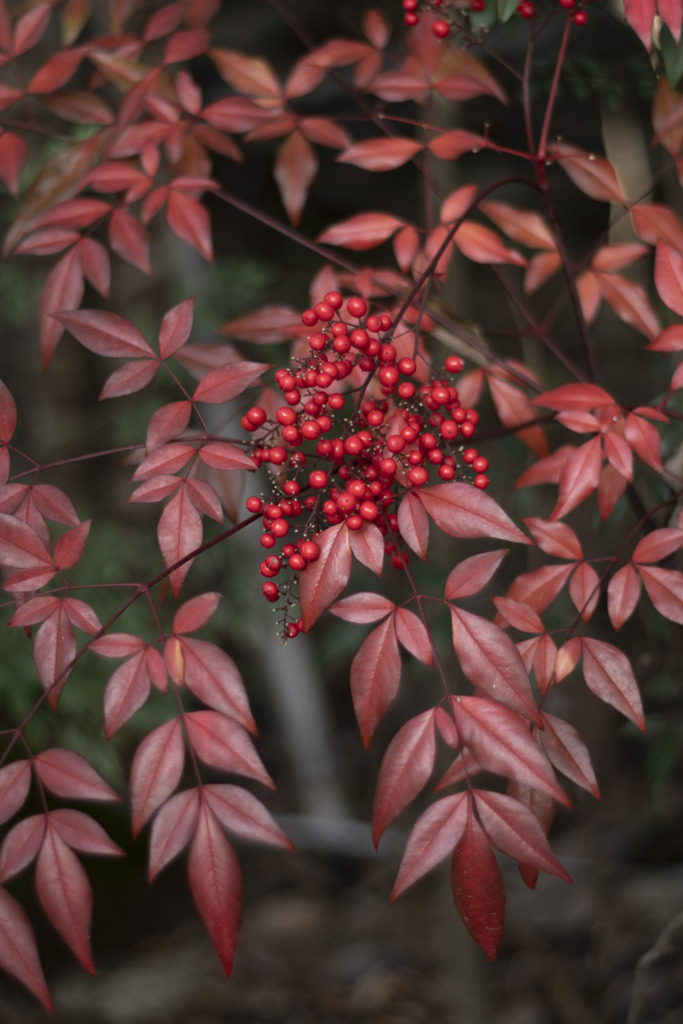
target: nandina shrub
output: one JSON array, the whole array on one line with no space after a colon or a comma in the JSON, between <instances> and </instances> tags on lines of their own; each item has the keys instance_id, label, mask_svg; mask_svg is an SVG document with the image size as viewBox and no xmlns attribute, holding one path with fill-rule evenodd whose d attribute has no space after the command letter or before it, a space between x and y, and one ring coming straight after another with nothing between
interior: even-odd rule
<instances>
[{"instance_id":1,"label":"nandina shrub","mask_svg":"<svg viewBox=\"0 0 683 1024\"><path fill-rule=\"evenodd\" d=\"M115 737L157 692L165 712L145 731L129 766L132 835L149 828L149 880L182 853L197 910L229 973L240 916L241 874L230 836L292 849L263 796L274 784L258 752L257 725L233 654L201 636L222 595L193 589L194 563L248 528L258 533L261 556L242 571L259 575L283 642L313 630L324 613L368 628L349 666L353 706L365 747L397 699L404 659L417 659L434 682L419 694L420 710L397 728L381 759L373 812L374 843L409 806L420 799L391 899L449 857L454 901L469 930L492 960L499 949L506 900L495 850L514 859L532 889L540 870L570 880L547 840L556 801L568 807L575 787L600 795L581 725L554 714L556 688L572 675L642 730L646 719L632 666L616 635L635 614L683 623L683 577L674 564L683 540L675 453L681 366L666 363L683 345L683 227L658 183L681 175L681 4L642 0L625 4L626 23L587 1L405 0L392 25L379 10L365 10L352 37L316 38L285 4L269 2L301 49L282 76L261 54L224 45L219 0L183 0L165 5L115 0L96 12L79 0L10 4L0 0L0 178L15 199L3 245L8 267L23 256L41 277L37 340L8 355L0 389L0 550L7 624L33 653L35 698L22 721L8 722L2 732L0 883L35 865L37 897L47 917L85 968L94 971L90 942L91 888L78 854L120 856L124 852L79 802L121 799L87 759L66 745L38 746L30 737L34 720L62 713L72 670L83 660L108 659L100 740ZM170 236L210 265L214 259L211 215L229 206L321 258L305 308L293 278L291 302L270 303L217 327L233 341L208 345L192 336L196 299L186 294L144 331L117 297L126 294L119 281L158 275ZM616 40L651 53L653 180L637 195L624 195L617 165L553 128L567 69L593 19L602 20ZM99 450L86 444L56 458L39 430L32 451L14 440L25 412L15 402L14 368L42 364L48 389L60 353L77 345L109 362L99 398L113 404L138 394L145 418L133 443ZM155 541L162 569L141 580L115 572L92 582L91 508L68 494L69 471L85 459L105 477L130 475L126 501L159 507ZM0 887L0 965L51 1007L33 930L16 897ZM256 166L264 151L267 142L281 208L265 208L228 189L231 161ZM473 612L466 602L491 586L511 547L534 552L534 561ZM415 217L391 193L357 185L399 169L413 184ZM316 175L331 175L334 151L342 219L315 210ZM498 460L508 464L518 459L517 489L533 488L521 521L513 495L495 489ZM626 325L618 339L639 386L624 388L608 341L619 321ZM457 260L484 301L473 310L448 277ZM600 224L576 251L575 216L587 199ZM458 560L433 559L436 534L461 540ZM437 182L462 165L475 180L445 191ZM348 591L358 563L377 579L373 589ZM122 553L131 511L122 506L117 525ZM500 141L508 124L521 124L519 139ZM227 580L224 597L239 602L238 582ZM234 495L261 470L244 503ZM368 194L387 197L381 209L364 205ZM452 103L469 127L453 127ZM25 814L31 789L41 811ZM207 769L230 781L206 782Z\"/></svg>"}]
</instances>

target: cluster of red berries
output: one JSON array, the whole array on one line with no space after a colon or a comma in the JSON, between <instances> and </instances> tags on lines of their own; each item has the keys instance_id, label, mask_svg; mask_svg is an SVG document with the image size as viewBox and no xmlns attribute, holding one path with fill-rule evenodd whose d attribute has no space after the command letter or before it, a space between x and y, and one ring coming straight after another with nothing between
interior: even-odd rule
<instances>
[{"instance_id":1,"label":"cluster of red berries","mask_svg":"<svg viewBox=\"0 0 683 1024\"><path fill-rule=\"evenodd\" d=\"M462 407L448 375L421 382L415 357L400 354L391 342L395 328L388 313L369 313L366 300L357 296L344 300L340 292L331 292L302 315L302 322L313 330L308 340L310 354L289 369L279 369L274 377L282 399L270 416L263 406L250 407L240 422L246 431L259 434L251 450L255 463L270 468L275 498L248 497L245 507L253 514L262 514L263 531L259 542L269 553L261 564L264 597L272 603L284 598L284 636L296 636L301 624L290 617L296 576L320 556L316 536L325 528L345 521L349 530L361 530L365 523L375 523L385 538L385 550L396 568L404 568L408 553L402 547L394 505L404 492L427 485L432 472L443 482L472 473L471 483L482 489L488 486L488 461L468 444L476 429L478 412ZM460 356L449 356L445 362L446 375L459 373L464 365ZM291 570L283 588L272 581L284 570ZM279 541L284 543L280 555L273 551Z\"/></svg>"},{"instance_id":2,"label":"cluster of red berries","mask_svg":"<svg viewBox=\"0 0 683 1024\"><path fill-rule=\"evenodd\" d=\"M460 0L402 0L405 24L411 27L419 24L420 12L444 15L432 23L431 32L439 39L446 39L451 33L452 29L462 23L463 14L481 12L486 6L486 0L469 0L464 3ZM589 18L583 4L592 0L559 0L559 6L568 11L572 11L572 21L578 26L584 26ZM516 9L518 14L525 19L531 19L537 15L539 6L531 0L521 0Z\"/></svg>"}]
</instances>

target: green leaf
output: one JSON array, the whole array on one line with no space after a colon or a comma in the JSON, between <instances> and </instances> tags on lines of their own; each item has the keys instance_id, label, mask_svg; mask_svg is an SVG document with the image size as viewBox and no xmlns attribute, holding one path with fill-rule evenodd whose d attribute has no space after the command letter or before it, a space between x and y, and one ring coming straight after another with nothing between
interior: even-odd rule
<instances>
[{"instance_id":1,"label":"green leaf","mask_svg":"<svg viewBox=\"0 0 683 1024\"><path fill-rule=\"evenodd\" d=\"M664 63L665 70L669 84L672 89L676 88L683 74L683 35L678 45L675 41L668 27L663 24L660 35L660 47Z\"/></svg>"},{"instance_id":2,"label":"green leaf","mask_svg":"<svg viewBox=\"0 0 683 1024\"><path fill-rule=\"evenodd\" d=\"M508 21L515 12L518 4L518 0L496 0L496 4L500 23L504 23Z\"/></svg>"}]
</instances>

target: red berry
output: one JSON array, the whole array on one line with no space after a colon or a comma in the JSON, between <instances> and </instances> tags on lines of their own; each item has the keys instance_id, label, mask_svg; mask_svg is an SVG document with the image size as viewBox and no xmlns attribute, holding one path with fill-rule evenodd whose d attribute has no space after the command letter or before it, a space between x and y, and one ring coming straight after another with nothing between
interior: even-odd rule
<instances>
[{"instance_id":1,"label":"red berry","mask_svg":"<svg viewBox=\"0 0 683 1024\"><path fill-rule=\"evenodd\" d=\"M478 456L477 450L473 448L468 448L463 451L462 456L463 461L467 464L472 464Z\"/></svg>"},{"instance_id":2,"label":"red berry","mask_svg":"<svg viewBox=\"0 0 683 1024\"><path fill-rule=\"evenodd\" d=\"M389 331L393 325L392 319L386 314L381 314L380 317L381 324L381 328L383 332Z\"/></svg>"},{"instance_id":3,"label":"red berry","mask_svg":"<svg viewBox=\"0 0 683 1024\"><path fill-rule=\"evenodd\" d=\"M402 0L402 6L405 11L416 11L418 4L418 0Z\"/></svg>"},{"instance_id":4,"label":"red berry","mask_svg":"<svg viewBox=\"0 0 683 1024\"><path fill-rule=\"evenodd\" d=\"M485 473L489 466L488 460L485 457L479 456L472 461L472 467L476 474L481 474Z\"/></svg>"},{"instance_id":5,"label":"red berry","mask_svg":"<svg viewBox=\"0 0 683 1024\"><path fill-rule=\"evenodd\" d=\"M419 17L416 13L412 12L406 12L404 15L404 22L406 26L411 27L416 26L419 22Z\"/></svg>"},{"instance_id":6,"label":"red berry","mask_svg":"<svg viewBox=\"0 0 683 1024\"><path fill-rule=\"evenodd\" d=\"M578 26L583 26L587 23L588 17L588 13L584 10L578 10L573 13L572 18L573 23Z\"/></svg>"},{"instance_id":7,"label":"red berry","mask_svg":"<svg viewBox=\"0 0 683 1024\"><path fill-rule=\"evenodd\" d=\"M521 0L523 1L517 5L517 10L521 17L526 19L530 19L534 16L535 10L534 4L529 1L531 0Z\"/></svg>"},{"instance_id":8,"label":"red berry","mask_svg":"<svg viewBox=\"0 0 683 1024\"><path fill-rule=\"evenodd\" d=\"M355 531L361 529L364 523L363 518L357 514L353 514L346 519L346 524L348 528Z\"/></svg>"},{"instance_id":9,"label":"red berry","mask_svg":"<svg viewBox=\"0 0 683 1024\"><path fill-rule=\"evenodd\" d=\"M398 386L397 391L399 397L405 400L409 400L414 397L415 391L415 387L413 383L408 381L404 381Z\"/></svg>"},{"instance_id":10,"label":"red berry","mask_svg":"<svg viewBox=\"0 0 683 1024\"><path fill-rule=\"evenodd\" d=\"M365 521L373 521L379 516L379 509L377 505L374 501L363 501L359 508L359 514Z\"/></svg>"},{"instance_id":11,"label":"red berry","mask_svg":"<svg viewBox=\"0 0 683 1024\"><path fill-rule=\"evenodd\" d=\"M486 489L490 483L489 479L486 475L482 474L477 474L473 481L474 486L480 489Z\"/></svg>"},{"instance_id":12,"label":"red berry","mask_svg":"<svg viewBox=\"0 0 683 1024\"><path fill-rule=\"evenodd\" d=\"M342 307L343 299L341 293L337 291L332 291L325 294L324 301L337 310Z\"/></svg>"},{"instance_id":13,"label":"red berry","mask_svg":"<svg viewBox=\"0 0 683 1024\"><path fill-rule=\"evenodd\" d=\"M387 457L380 462L379 469L380 475L391 480L396 475L397 469L397 465L394 459Z\"/></svg>"},{"instance_id":14,"label":"red berry","mask_svg":"<svg viewBox=\"0 0 683 1024\"><path fill-rule=\"evenodd\" d=\"M447 38L450 34L450 25L445 20L438 20L432 26L432 32L435 37L440 39Z\"/></svg>"},{"instance_id":15,"label":"red berry","mask_svg":"<svg viewBox=\"0 0 683 1024\"><path fill-rule=\"evenodd\" d=\"M414 359L407 357L399 359L397 366L400 373L405 376L412 376L416 370L416 364Z\"/></svg>"},{"instance_id":16,"label":"red berry","mask_svg":"<svg viewBox=\"0 0 683 1024\"><path fill-rule=\"evenodd\" d=\"M301 546L300 552L307 562L316 560L320 554L320 549L318 544L313 541L304 541Z\"/></svg>"},{"instance_id":17,"label":"red berry","mask_svg":"<svg viewBox=\"0 0 683 1024\"><path fill-rule=\"evenodd\" d=\"M362 297L353 297L347 300L346 307L349 314L354 317L359 318L365 315L367 311L367 303Z\"/></svg>"},{"instance_id":18,"label":"red berry","mask_svg":"<svg viewBox=\"0 0 683 1024\"><path fill-rule=\"evenodd\" d=\"M287 638L294 638L298 635L300 631L300 626L296 623L289 622L285 628L285 634Z\"/></svg>"},{"instance_id":19,"label":"red berry","mask_svg":"<svg viewBox=\"0 0 683 1024\"><path fill-rule=\"evenodd\" d=\"M321 470L313 470L309 476L309 482L310 486L316 489L321 489L326 487L330 481L327 473Z\"/></svg>"},{"instance_id":20,"label":"red berry","mask_svg":"<svg viewBox=\"0 0 683 1024\"><path fill-rule=\"evenodd\" d=\"M269 533L263 533L260 538L260 543L262 547L267 548L271 548L275 546L276 542L276 538Z\"/></svg>"},{"instance_id":21,"label":"red berry","mask_svg":"<svg viewBox=\"0 0 683 1024\"><path fill-rule=\"evenodd\" d=\"M251 407L246 414L247 420L252 424L257 427L261 426L266 421L267 417L265 410L260 407Z\"/></svg>"},{"instance_id":22,"label":"red berry","mask_svg":"<svg viewBox=\"0 0 683 1024\"><path fill-rule=\"evenodd\" d=\"M366 324L367 329L375 333L379 332L381 329L381 321L379 316L373 315L368 317Z\"/></svg>"},{"instance_id":23,"label":"red berry","mask_svg":"<svg viewBox=\"0 0 683 1024\"><path fill-rule=\"evenodd\" d=\"M453 479L455 475L455 470L453 466L448 465L444 463L439 468L439 474L440 478L446 481L449 481Z\"/></svg>"},{"instance_id":24,"label":"red berry","mask_svg":"<svg viewBox=\"0 0 683 1024\"><path fill-rule=\"evenodd\" d=\"M330 303L323 301L315 304L314 311L319 321L327 322L333 319L335 310Z\"/></svg>"},{"instance_id":25,"label":"red berry","mask_svg":"<svg viewBox=\"0 0 683 1024\"><path fill-rule=\"evenodd\" d=\"M268 601L273 602L277 601L279 598L279 591L277 585L271 582L267 582L262 585L262 592Z\"/></svg>"},{"instance_id":26,"label":"red berry","mask_svg":"<svg viewBox=\"0 0 683 1024\"><path fill-rule=\"evenodd\" d=\"M461 424L460 429L460 433L464 438L468 438L472 436L475 432L475 425L471 421L467 420Z\"/></svg>"},{"instance_id":27,"label":"red berry","mask_svg":"<svg viewBox=\"0 0 683 1024\"><path fill-rule=\"evenodd\" d=\"M313 309L307 309L302 313L301 319L304 325L313 327L318 322L318 318L316 314Z\"/></svg>"},{"instance_id":28,"label":"red berry","mask_svg":"<svg viewBox=\"0 0 683 1024\"><path fill-rule=\"evenodd\" d=\"M453 419L444 420L440 427L440 432L442 437L447 440L453 440L458 436L459 430L457 423L455 423Z\"/></svg>"},{"instance_id":29,"label":"red berry","mask_svg":"<svg viewBox=\"0 0 683 1024\"><path fill-rule=\"evenodd\" d=\"M382 385L387 388L393 388L399 380L399 370L394 366L382 366L377 374Z\"/></svg>"},{"instance_id":30,"label":"red berry","mask_svg":"<svg viewBox=\"0 0 683 1024\"><path fill-rule=\"evenodd\" d=\"M353 331L349 337L349 341L354 347L362 350L366 350L369 340L367 332L363 328L358 328Z\"/></svg>"},{"instance_id":31,"label":"red berry","mask_svg":"<svg viewBox=\"0 0 683 1024\"><path fill-rule=\"evenodd\" d=\"M296 571L300 571L306 568L306 561L300 553L295 553L289 558L288 563L289 568Z\"/></svg>"},{"instance_id":32,"label":"red berry","mask_svg":"<svg viewBox=\"0 0 683 1024\"><path fill-rule=\"evenodd\" d=\"M407 476L411 484L415 486L421 486L428 480L428 471L421 466L415 466L409 470Z\"/></svg>"},{"instance_id":33,"label":"red berry","mask_svg":"<svg viewBox=\"0 0 683 1024\"><path fill-rule=\"evenodd\" d=\"M255 496L250 496L246 501L246 507L249 512L253 513L257 513L261 512L263 506L263 502L259 497Z\"/></svg>"},{"instance_id":34,"label":"red berry","mask_svg":"<svg viewBox=\"0 0 683 1024\"><path fill-rule=\"evenodd\" d=\"M331 409L336 410L343 409L345 402L343 395L336 393L330 396L328 400L328 405Z\"/></svg>"}]
</instances>

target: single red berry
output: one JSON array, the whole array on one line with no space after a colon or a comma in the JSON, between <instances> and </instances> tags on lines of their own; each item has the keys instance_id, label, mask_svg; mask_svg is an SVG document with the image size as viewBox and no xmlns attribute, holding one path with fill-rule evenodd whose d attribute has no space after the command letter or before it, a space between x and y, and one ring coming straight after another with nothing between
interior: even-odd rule
<instances>
[{"instance_id":1,"label":"single red berry","mask_svg":"<svg viewBox=\"0 0 683 1024\"><path fill-rule=\"evenodd\" d=\"M406 26L413 27L419 23L419 17L416 13L412 12L406 12L403 19Z\"/></svg>"},{"instance_id":2,"label":"single red berry","mask_svg":"<svg viewBox=\"0 0 683 1024\"><path fill-rule=\"evenodd\" d=\"M405 439L400 435L395 434L388 437L386 443L388 450L395 453L399 453L404 450L406 443Z\"/></svg>"},{"instance_id":3,"label":"single red berry","mask_svg":"<svg viewBox=\"0 0 683 1024\"><path fill-rule=\"evenodd\" d=\"M316 542L309 540L302 543L300 551L301 555L305 558L307 562L316 560L320 554L320 550L319 546Z\"/></svg>"},{"instance_id":4,"label":"single red berry","mask_svg":"<svg viewBox=\"0 0 683 1024\"><path fill-rule=\"evenodd\" d=\"M303 439L301 433L295 425L286 425L282 431L282 438L287 444L293 447L297 447L302 444Z\"/></svg>"},{"instance_id":5,"label":"single red berry","mask_svg":"<svg viewBox=\"0 0 683 1024\"><path fill-rule=\"evenodd\" d=\"M393 388L397 384L399 377L399 370L394 366L382 366L377 374L382 385L387 388Z\"/></svg>"},{"instance_id":6,"label":"single red berry","mask_svg":"<svg viewBox=\"0 0 683 1024\"><path fill-rule=\"evenodd\" d=\"M489 479L486 475L482 474L477 474L473 481L474 486L482 490L487 488L489 484Z\"/></svg>"},{"instance_id":7,"label":"single red berry","mask_svg":"<svg viewBox=\"0 0 683 1024\"><path fill-rule=\"evenodd\" d=\"M365 521L373 521L379 516L379 508L374 501L363 501L359 508L359 514Z\"/></svg>"},{"instance_id":8,"label":"single red berry","mask_svg":"<svg viewBox=\"0 0 683 1024\"><path fill-rule=\"evenodd\" d=\"M587 23L588 17L588 13L584 10L578 10L573 13L572 18L573 23L578 26L583 26Z\"/></svg>"},{"instance_id":9,"label":"single red berry","mask_svg":"<svg viewBox=\"0 0 683 1024\"><path fill-rule=\"evenodd\" d=\"M424 460L424 456L422 452L416 449L408 453L407 459L411 466L418 466L422 464Z\"/></svg>"},{"instance_id":10,"label":"single red berry","mask_svg":"<svg viewBox=\"0 0 683 1024\"><path fill-rule=\"evenodd\" d=\"M405 11L416 11L418 4L418 0L402 0L402 6Z\"/></svg>"},{"instance_id":11,"label":"single red berry","mask_svg":"<svg viewBox=\"0 0 683 1024\"><path fill-rule=\"evenodd\" d=\"M262 592L264 596L270 602L276 602L279 598L279 590L276 584L271 582L267 582L262 585Z\"/></svg>"},{"instance_id":12,"label":"single red berry","mask_svg":"<svg viewBox=\"0 0 683 1024\"><path fill-rule=\"evenodd\" d=\"M300 492L300 485L298 481L293 480L289 480L284 483L283 488L284 492L289 495L298 495Z\"/></svg>"},{"instance_id":13,"label":"single red berry","mask_svg":"<svg viewBox=\"0 0 683 1024\"><path fill-rule=\"evenodd\" d=\"M485 0L470 0L469 7L470 11L477 12L482 11L485 7Z\"/></svg>"},{"instance_id":14,"label":"single red berry","mask_svg":"<svg viewBox=\"0 0 683 1024\"><path fill-rule=\"evenodd\" d=\"M297 623L289 622L285 628L285 634L288 639L294 638L298 635L300 631L300 627Z\"/></svg>"},{"instance_id":15,"label":"single red berry","mask_svg":"<svg viewBox=\"0 0 683 1024\"><path fill-rule=\"evenodd\" d=\"M349 340L352 346L358 349L365 350L370 339L366 331L360 327L352 331L349 337Z\"/></svg>"},{"instance_id":16,"label":"single red berry","mask_svg":"<svg viewBox=\"0 0 683 1024\"><path fill-rule=\"evenodd\" d=\"M326 301L315 303L314 311L319 321L327 322L333 319L335 310L331 304Z\"/></svg>"},{"instance_id":17,"label":"single red berry","mask_svg":"<svg viewBox=\"0 0 683 1024\"><path fill-rule=\"evenodd\" d=\"M396 475L397 469L397 464L394 459L387 457L380 462L379 469L380 475L388 479L392 479Z\"/></svg>"},{"instance_id":18,"label":"single red berry","mask_svg":"<svg viewBox=\"0 0 683 1024\"><path fill-rule=\"evenodd\" d=\"M464 438L468 438L472 436L475 432L475 425L471 421L467 420L461 424L460 429L460 433Z\"/></svg>"},{"instance_id":19,"label":"single red berry","mask_svg":"<svg viewBox=\"0 0 683 1024\"><path fill-rule=\"evenodd\" d=\"M380 360L384 363L391 363L395 362L397 354L393 345L385 344L380 347Z\"/></svg>"},{"instance_id":20,"label":"single red berry","mask_svg":"<svg viewBox=\"0 0 683 1024\"><path fill-rule=\"evenodd\" d=\"M295 571L300 571L305 569L307 563L304 557L299 553L295 553L288 559L288 567Z\"/></svg>"},{"instance_id":21,"label":"single red berry","mask_svg":"<svg viewBox=\"0 0 683 1024\"><path fill-rule=\"evenodd\" d=\"M346 523L348 529L356 531L361 529L364 523L364 519L358 514L353 514L347 518Z\"/></svg>"},{"instance_id":22,"label":"single red berry","mask_svg":"<svg viewBox=\"0 0 683 1024\"><path fill-rule=\"evenodd\" d=\"M414 397L415 391L415 387L413 383L408 381L405 381L398 385L397 392L399 397L405 400L409 400Z\"/></svg>"},{"instance_id":23,"label":"single red berry","mask_svg":"<svg viewBox=\"0 0 683 1024\"><path fill-rule=\"evenodd\" d=\"M259 497L255 496L251 496L247 498L245 505L248 511L255 514L261 512L263 507L263 502Z\"/></svg>"},{"instance_id":24,"label":"single red berry","mask_svg":"<svg viewBox=\"0 0 683 1024\"><path fill-rule=\"evenodd\" d=\"M488 460L485 457L479 456L472 461L472 467L474 471L478 474L482 474L486 472L489 466Z\"/></svg>"},{"instance_id":25,"label":"single red berry","mask_svg":"<svg viewBox=\"0 0 683 1024\"><path fill-rule=\"evenodd\" d=\"M416 365L415 360L409 357L404 357L399 360L397 366L400 373L405 376L412 376L416 370Z\"/></svg>"},{"instance_id":26,"label":"single red berry","mask_svg":"<svg viewBox=\"0 0 683 1024\"><path fill-rule=\"evenodd\" d=\"M379 316L375 315L370 315L366 322L366 326L369 331L376 333L381 330L381 321Z\"/></svg>"},{"instance_id":27,"label":"single red berry","mask_svg":"<svg viewBox=\"0 0 683 1024\"><path fill-rule=\"evenodd\" d=\"M383 332L389 331L393 325L392 319L386 314L381 314L380 317L381 324L381 328Z\"/></svg>"},{"instance_id":28,"label":"single red berry","mask_svg":"<svg viewBox=\"0 0 683 1024\"><path fill-rule=\"evenodd\" d=\"M301 435L307 440L314 440L320 436L321 430L319 423L315 420L306 420L301 427Z\"/></svg>"},{"instance_id":29,"label":"single red berry","mask_svg":"<svg viewBox=\"0 0 683 1024\"><path fill-rule=\"evenodd\" d=\"M339 410L343 408L345 403L345 400L343 395L336 393L330 396L328 400L328 405L331 409L335 410Z\"/></svg>"},{"instance_id":30,"label":"single red berry","mask_svg":"<svg viewBox=\"0 0 683 1024\"><path fill-rule=\"evenodd\" d=\"M345 439L343 443L343 448L346 453L350 455L358 455L363 449L363 441L356 435L351 435Z\"/></svg>"},{"instance_id":31,"label":"single red berry","mask_svg":"<svg viewBox=\"0 0 683 1024\"><path fill-rule=\"evenodd\" d=\"M392 564L395 568L400 570L405 569L405 560L407 560L407 555L402 555L398 553L392 554L391 560Z\"/></svg>"},{"instance_id":32,"label":"single red berry","mask_svg":"<svg viewBox=\"0 0 683 1024\"><path fill-rule=\"evenodd\" d=\"M264 409L258 406L250 408L246 414L246 417L250 423L257 427L261 426L267 420L267 415Z\"/></svg>"},{"instance_id":33,"label":"single red berry","mask_svg":"<svg viewBox=\"0 0 683 1024\"><path fill-rule=\"evenodd\" d=\"M302 313L301 319L304 325L312 327L318 322L318 318L316 314L313 309L307 309Z\"/></svg>"},{"instance_id":34,"label":"single red berry","mask_svg":"<svg viewBox=\"0 0 683 1024\"><path fill-rule=\"evenodd\" d=\"M463 461L467 464L472 464L478 456L478 451L473 448L468 448L463 451L462 456Z\"/></svg>"},{"instance_id":35,"label":"single red berry","mask_svg":"<svg viewBox=\"0 0 683 1024\"><path fill-rule=\"evenodd\" d=\"M379 426L383 423L384 419L384 413L379 409L374 409L367 414L366 419L369 425L375 427Z\"/></svg>"},{"instance_id":36,"label":"single red berry","mask_svg":"<svg viewBox=\"0 0 683 1024\"><path fill-rule=\"evenodd\" d=\"M452 419L447 419L442 422L440 426L440 432L442 437L446 440L453 440L458 436L459 430L457 423Z\"/></svg>"},{"instance_id":37,"label":"single red berry","mask_svg":"<svg viewBox=\"0 0 683 1024\"><path fill-rule=\"evenodd\" d=\"M344 323L340 321L336 321L336 322L332 324L330 329L332 334L335 338L346 335L348 332L348 326Z\"/></svg>"},{"instance_id":38,"label":"single red berry","mask_svg":"<svg viewBox=\"0 0 683 1024\"><path fill-rule=\"evenodd\" d=\"M344 354L349 351L351 344L347 337L341 335L336 337L332 345L333 350L339 354Z\"/></svg>"},{"instance_id":39,"label":"single red berry","mask_svg":"<svg viewBox=\"0 0 683 1024\"><path fill-rule=\"evenodd\" d=\"M324 301L337 310L342 307L343 299L341 293L337 291L332 291L325 294Z\"/></svg>"},{"instance_id":40,"label":"single red berry","mask_svg":"<svg viewBox=\"0 0 683 1024\"><path fill-rule=\"evenodd\" d=\"M432 32L435 37L440 39L447 38L450 34L450 25L445 20L439 20L432 24Z\"/></svg>"},{"instance_id":41,"label":"single red berry","mask_svg":"<svg viewBox=\"0 0 683 1024\"><path fill-rule=\"evenodd\" d=\"M415 441L417 436L417 432L413 426L407 426L401 429L401 437L409 444Z\"/></svg>"},{"instance_id":42,"label":"single red berry","mask_svg":"<svg viewBox=\"0 0 683 1024\"><path fill-rule=\"evenodd\" d=\"M353 297L347 300L346 307L349 314L354 317L359 318L365 315L367 311L367 303L362 297Z\"/></svg>"},{"instance_id":43,"label":"single red berry","mask_svg":"<svg viewBox=\"0 0 683 1024\"><path fill-rule=\"evenodd\" d=\"M451 466L444 463L439 467L439 477L445 481L449 481L453 479L455 475L455 468Z\"/></svg>"},{"instance_id":44,"label":"single red berry","mask_svg":"<svg viewBox=\"0 0 683 1024\"><path fill-rule=\"evenodd\" d=\"M410 483L415 486L421 486L428 480L428 472L423 466L415 466L409 470L407 475Z\"/></svg>"},{"instance_id":45,"label":"single red berry","mask_svg":"<svg viewBox=\"0 0 683 1024\"><path fill-rule=\"evenodd\" d=\"M466 417L468 421L476 425L479 420L479 414L476 410L472 409L466 409Z\"/></svg>"},{"instance_id":46,"label":"single red berry","mask_svg":"<svg viewBox=\"0 0 683 1024\"><path fill-rule=\"evenodd\" d=\"M278 519L273 522L270 528L272 535L277 538L283 538L289 531L289 524L283 517L282 519Z\"/></svg>"},{"instance_id":47,"label":"single red berry","mask_svg":"<svg viewBox=\"0 0 683 1024\"><path fill-rule=\"evenodd\" d=\"M330 481L327 473L321 470L313 470L309 476L309 485L316 489L321 489L326 487Z\"/></svg>"},{"instance_id":48,"label":"single red berry","mask_svg":"<svg viewBox=\"0 0 683 1024\"><path fill-rule=\"evenodd\" d=\"M276 413L276 419L281 425L285 426L293 424L297 420L297 415L291 407L287 406L281 406Z\"/></svg>"},{"instance_id":49,"label":"single red berry","mask_svg":"<svg viewBox=\"0 0 683 1024\"><path fill-rule=\"evenodd\" d=\"M299 391L297 388L293 388L285 393L285 400L288 404L293 406L298 405L301 400L301 396Z\"/></svg>"},{"instance_id":50,"label":"single red berry","mask_svg":"<svg viewBox=\"0 0 683 1024\"><path fill-rule=\"evenodd\" d=\"M262 547L267 548L271 548L275 546L276 540L274 536L270 533L263 533L260 538L260 543Z\"/></svg>"},{"instance_id":51,"label":"single red berry","mask_svg":"<svg viewBox=\"0 0 683 1024\"><path fill-rule=\"evenodd\" d=\"M320 432L324 433L330 430L332 426L332 421L328 415L322 415L318 416L316 422L320 428Z\"/></svg>"}]
</instances>

